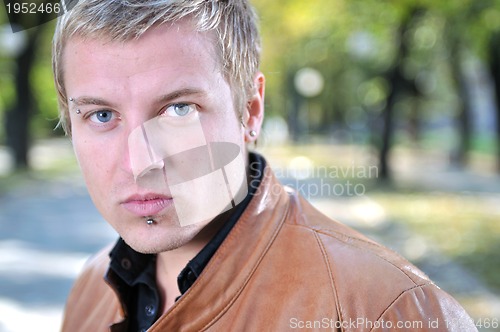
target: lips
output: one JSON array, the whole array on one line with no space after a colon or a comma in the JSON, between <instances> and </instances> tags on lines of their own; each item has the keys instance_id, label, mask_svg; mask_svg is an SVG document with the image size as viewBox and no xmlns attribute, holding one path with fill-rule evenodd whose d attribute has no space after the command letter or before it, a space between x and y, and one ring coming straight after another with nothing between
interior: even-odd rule
<instances>
[{"instance_id":1,"label":"lips","mask_svg":"<svg viewBox=\"0 0 500 332\"><path fill-rule=\"evenodd\" d=\"M123 202L121 204L124 208L133 214L142 217L153 216L158 214L168 207L173 204L173 199L168 196L157 194L147 194L145 195L133 195L128 198Z\"/></svg>"}]
</instances>

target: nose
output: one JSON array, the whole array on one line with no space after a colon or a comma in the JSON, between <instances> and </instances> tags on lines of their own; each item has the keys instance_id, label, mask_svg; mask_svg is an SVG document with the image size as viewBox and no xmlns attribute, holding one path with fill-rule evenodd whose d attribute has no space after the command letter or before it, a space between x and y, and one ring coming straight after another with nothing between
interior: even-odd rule
<instances>
[{"instance_id":1,"label":"nose","mask_svg":"<svg viewBox=\"0 0 500 332\"><path fill-rule=\"evenodd\" d=\"M129 134L128 143L130 164L135 180L145 175L149 172L156 169L162 169L164 166L163 156L158 153L151 142L151 136L150 138L144 124L142 124L136 128Z\"/></svg>"}]
</instances>

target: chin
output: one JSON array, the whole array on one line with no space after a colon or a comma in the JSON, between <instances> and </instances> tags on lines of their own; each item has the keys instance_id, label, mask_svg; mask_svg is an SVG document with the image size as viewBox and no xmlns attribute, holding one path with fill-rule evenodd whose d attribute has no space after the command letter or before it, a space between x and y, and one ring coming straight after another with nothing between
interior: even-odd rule
<instances>
[{"instance_id":1,"label":"chin","mask_svg":"<svg viewBox=\"0 0 500 332\"><path fill-rule=\"evenodd\" d=\"M127 244L136 251L145 254L158 254L162 252L169 251L179 248L190 242L198 233L201 228L197 225L191 225L183 227L177 226L173 226L163 227L161 225L144 225L140 231L132 230L126 231L121 234L120 235Z\"/></svg>"}]
</instances>

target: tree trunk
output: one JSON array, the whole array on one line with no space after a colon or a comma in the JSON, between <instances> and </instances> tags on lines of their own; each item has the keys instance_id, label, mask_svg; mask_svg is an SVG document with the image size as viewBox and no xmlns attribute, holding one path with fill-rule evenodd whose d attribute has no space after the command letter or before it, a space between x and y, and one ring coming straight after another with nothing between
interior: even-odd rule
<instances>
[{"instance_id":1,"label":"tree trunk","mask_svg":"<svg viewBox=\"0 0 500 332\"><path fill-rule=\"evenodd\" d=\"M457 116L457 122L459 134L459 145L453 157L453 161L459 166L466 166L468 159L467 155L470 149L472 132L471 125L471 118L472 108L469 91L467 84L467 80L462 67L463 61L463 51L459 36L451 36L451 52L450 63L457 96L459 99L459 108Z\"/></svg>"},{"instance_id":2,"label":"tree trunk","mask_svg":"<svg viewBox=\"0 0 500 332\"><path fill-rule=\"evenodd\" d=\"M402 67L404 59L407 57L409 50L405 36L414 18L422 13L421 9L416 8L411 11L401 24L398 37L399 47L398 53L396 57L394 65L388 74L388 81L390 82L391 90L387 98L387 104L385 109L382 114L383 123L382 128L382 139L379 151L379 157L380 179L386 181L392 179L392 173L390 168L389 159L393 141L394 131L394 114L396 102L398 97L408 83L402 73Z\"/></svg>"},{"instance_id":3,"label":"tree trunk","mask_svg":"<svg viewBox=\"0 0 500 332\"><path fill-rule=\"evenodd\" d=\"M12 150L14 157L14 164L16 169L25 169L29 166L28 153L30 142L30 133L29 129L30 119L35 107L34 96L30 83L30 75L36 56L36 44L42 28L38 26L26 32L28 35L27 44L23 51L14 60L16 69L15 78L15 88L16 94L15 99L15 103L9 110L6 115L6 142L8 147Z\"/></svg>"},{"instance_id":4,"label":"tree trunk","mask_svg":"<svg viewBox=\"0 0 500 332\"><path fill-rule=\"evenodd\" d=\"M416 91L411 101L411 107L408 122L408 128L409 134L412 140L413 145L417 147L420 145L422 127L422 123L420 117L421 112L420 99L420 94Z\"/></svg>"},{"instance_id":5,"label":"tree trunk","mask_svg":"<svg viewBox=\"0 0 500 332\"><path fill-rule=\"evenodd\" d=\"M391 84L391 91L387 99L387 105L382 115L383 119L382 136L381 145L379 155L380 178L383 180L390 180L392 176L389 163L390 149L391 150L394 131L394 109L399 91L401 80L399 60L398 62L389 75L389 80Z\"/></svg>"},{"instance_id":6,"label":"tree trunk","mask_svg":"<svg viewBox=\"0 0 500 332\"><path fill-rule=\"evenodd\" d=\"M497 153L497 172L500 173L500 32L496 31L491 37L489 47L490 56L489 59L490 71L494 86L494 90L496 98L496 131Z\"/></svg>"}]
</instances>

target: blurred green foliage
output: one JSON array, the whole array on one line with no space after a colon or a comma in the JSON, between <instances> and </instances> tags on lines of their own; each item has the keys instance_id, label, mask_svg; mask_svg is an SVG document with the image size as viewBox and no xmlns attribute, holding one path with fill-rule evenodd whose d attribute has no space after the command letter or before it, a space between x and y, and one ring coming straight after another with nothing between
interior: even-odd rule
<instances>
[{"instance_id":1,"label":"blurred green foliage","mask_svg":"<svg viewBox=\"0 0 500 332\"><path fill-rule=\"evenodd\" d=\"M404 37L410 48L410 54L403 62L404 75L408 79L414 81L420 95L418 99L407 97L398 101L396 118L405 127L413 115L425 123L439 122L444 118L453 118L457 116L459 100L452 81L450 58L455 57L449 43L458 40L465 50L468 63L476 59L487 67L488 42L491 34L500 29L500 2L493 0L440 1L420 0L388 1L364 0L318 0L310 2L291 0L277 0L273 1L253 0L260 16L264 47L262 71L267 75L267 114L287 115L295 101L291 98L293 74L300 68L311 67L320 71L326 81L323 92L309 102L321 106L313 109L322 115L308 114L312 133L330 133L332 128L346 128L350 131L360 131L364 137L372 132L385 106L387 96L392 88L386 77L388 70L395 65L395 57L400 44L396 35L402 23L415 9L422 12L413 22ZM489 134L480 139L492 146L494 138ZM417 116L412 114L416 104L418 104ZM479 131L474 134L481 137L483 132Z\"/></svg>"}]
</instances>

